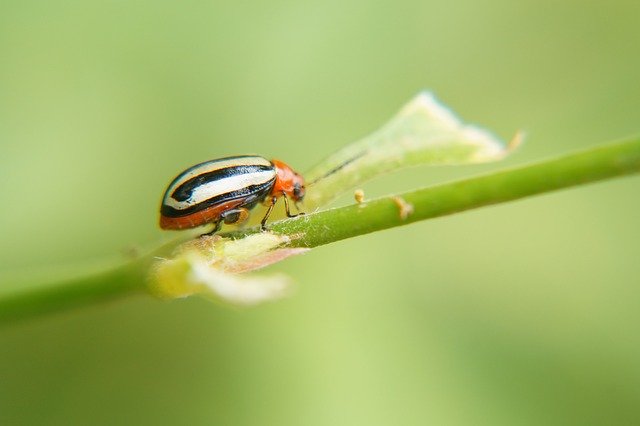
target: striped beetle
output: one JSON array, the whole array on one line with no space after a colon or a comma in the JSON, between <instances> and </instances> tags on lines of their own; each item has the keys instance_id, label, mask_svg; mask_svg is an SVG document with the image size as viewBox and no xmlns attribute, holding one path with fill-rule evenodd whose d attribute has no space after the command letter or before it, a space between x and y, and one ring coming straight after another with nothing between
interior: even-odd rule
<instances>
[{"instance_id":1,"label":"striped beetle","mask_svg":"<svg viewBox=\"0 0 640 426\"><path fill-rule=\"evenodd\" d=\"M245 221L249 215L249 211L259 202L264 202L269 206L261 223L262 230L266 229L266 222L280 196L284 198L287 217L296 217L290 211L287 197L291 197L295 203L301 201L305 194L304 179L289 166L278 160L271 161L259 156L234 156L204 162L191 167L180 174L171 182L165 192L160 209L160 228L165 229L184 229L196 227L210 223L214 224L214 229L206 235L210 235L218 231L222 223L235 224Z\"/></svg>"}]
</instances>

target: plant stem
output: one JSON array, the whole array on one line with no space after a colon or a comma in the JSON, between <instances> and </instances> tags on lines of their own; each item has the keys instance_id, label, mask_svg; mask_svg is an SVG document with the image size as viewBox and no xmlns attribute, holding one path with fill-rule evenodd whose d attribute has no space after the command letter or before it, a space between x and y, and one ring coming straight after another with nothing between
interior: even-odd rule
<instances>
[{"instance_id":1,"label":"plant stem","mask_svg":"<svg viewBox=\"0 0 640 426\"><path fill-rule=\"evenodd\" d=\"M640 172L640 138L627 141L602 145L560 157L426 188L391 197L386 197L361 204L338 208L307 215L273 224L271 230L276 233L296 236L290 245L298 247L313 247L368 233L494 204L505 202L587 183ZM401 206L404 201L413 210L405 219L401 217Z\"/></svg>"},{"instance_id":2,"label":"plant stem","mask_svg":"<svg viewBox=\"0 0 640 426\"><path fill-rule=\"evenodd\" d=\"M146 294L148 274L157 256L167 256L183 238L159 246L149 253L130 261L108 269L102 269L82 275L58 280L38 280L23 286L12 285L9 289L5 288L7 283L3 283L4 291L0 292L0 325L25 318L33 317L52 312L64 311L69 309L122 298L134 294Z\"/></svg>"},{"instance_id":3,"label":"plant stem","mask_svg":"<svg viewBox=\"0 0 640 426\"><path fill-rule=\"evenodd\" d=\"M134 263L112 269L74 278L59 281L38 283L23 290L19 290L6 294L0 295L0 323L24 317L29 317L41 314L69 309L78 306L89 305L96 302L105 301L125 296L144 289L144 271Z\"/></svg>"},{"instance_id":4,"label":"plant stem","mask_svg":"<svg viewBox=\"0 0 640 426\"><path fill-rule=\"evenodd\" d=\"M292 237L291 247L313 247L368 233L494 204L500 203L587 183L640 172L640 137L623 142L606 144L560 157L422 189L392 197L387 197L355 205L324 211L274 223L270 231ZM37 283L18 290L0 292L0 324L14 320L91 304L145 291L147 278L156 256L163 256L177 246L181 238L131 262L112 269L77 278L46 283ZM259 228L224 234L236 238L258 232Z\"/></svg>"}]
</instances>

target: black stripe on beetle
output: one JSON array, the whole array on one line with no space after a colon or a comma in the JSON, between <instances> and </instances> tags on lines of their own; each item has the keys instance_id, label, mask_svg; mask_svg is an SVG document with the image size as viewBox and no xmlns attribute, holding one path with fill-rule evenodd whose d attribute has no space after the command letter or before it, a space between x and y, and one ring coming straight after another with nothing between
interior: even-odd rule
<instances>
[{"instance_id":1,"label":"black stripe on beetle","mask_svg":"<svg viewBox=\"0 0 640 426\"><path fill-rule=\"evenodd\" d=\"M191 197L195 189L208 182L217 181L234 176L243 175L262 172L273 171L273 166L244 165L246 166L235 166L217 170L199 175L188 180L176 188L170 196L177 201L185 201ZM273 178L269 180L271 181L275 179L275 173L273 173Z\"/></svg>"}]
</instances>

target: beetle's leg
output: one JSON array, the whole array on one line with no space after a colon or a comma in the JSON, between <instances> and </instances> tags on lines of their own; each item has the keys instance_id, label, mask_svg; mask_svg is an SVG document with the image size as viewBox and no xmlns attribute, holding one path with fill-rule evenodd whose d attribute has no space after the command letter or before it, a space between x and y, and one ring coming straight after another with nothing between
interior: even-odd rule
<instances>
[{"instance_id":1,"label":"beetle's leg","mask_svg":"<svg viewBox=\"0 0 640 426\"><path fill-rule=\"evenodd\" d=\"M273 196L272 198L271 196L271 202L261 222L261 227L262 231L266 231L266 222L272 211L277 201L277 197Z\"/></svg>"},{"instance_id":2,"label":"beetle's leg","mask_svg":"<svg viewBox=\"0 0 640 426\"><path fill-rule=\"evenodd\" d=\"M240 224L244 222L248 219L249 215L249 211L247 208L239 207L234 209L223 212L220 217L224 222L226 224Z\"/></svg>"},{"instance_id":3,"label":"beetle's leg","mask_svg":"<svg viewBox=\"0 0 640 426\"><path fill-rule=\"evenodd\" d=\"M284 194L283 193L284 203L285 201L285 206L287 217L291 218L296 217L300 215L304 215L304 212L300 212L296 214L291 214L290 210L289 203L287 196ZM296 207L299 211L299 209L296 203Z\"/></svg>"},{"instance_id":4,"label":"beetle's leg","mask_svg":"<svg viewBox=\"0 0 640 426\"><path fill-rule=\"evenodd\" d=\"M220 229L221 225L221 219L219 219L214 222L213 221L214 226L213 230L210 230L212 231L200 235L200 237L208 236L212 236L214 234Z\"/></svg>"}]
</instances>

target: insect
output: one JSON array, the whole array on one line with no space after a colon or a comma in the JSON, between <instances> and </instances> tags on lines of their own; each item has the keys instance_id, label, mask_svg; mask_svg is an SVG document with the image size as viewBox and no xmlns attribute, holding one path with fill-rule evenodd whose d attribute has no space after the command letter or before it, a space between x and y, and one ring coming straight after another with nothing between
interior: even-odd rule
<instances>
[{"instance_id":1,"label":"insect","mask_svg":"<svg viewBox=\"0 0 640 426\"><path fill-rule=\"evenodd\" d=\"M288 200L288 196L296 203L302 201L305 194L304 178L281 160L268 160L262 157L253 155L228 157L204 162L189 168L176 177L169 185L164 194L160 210L160 228L165 229L184 229L198 227L210 223L214 224L214 229L205 235L210 235L218 231L222 223L229 224L241 223L249 217L249 212L257 203L262 202L269 206L261 223L262 230L266 230L266 222L278 199L283 196L287 217L295 217L299 214L291 214Z\"/></svg>"}]
</instances>

